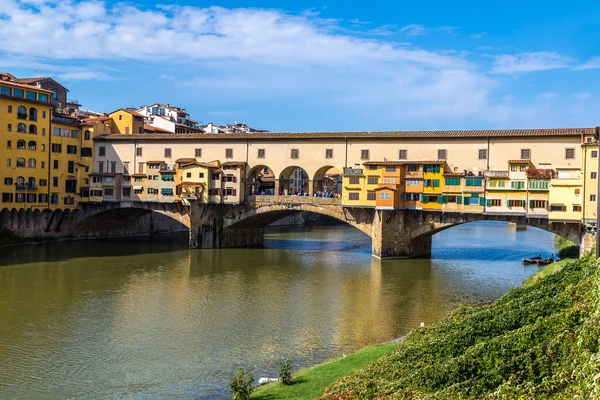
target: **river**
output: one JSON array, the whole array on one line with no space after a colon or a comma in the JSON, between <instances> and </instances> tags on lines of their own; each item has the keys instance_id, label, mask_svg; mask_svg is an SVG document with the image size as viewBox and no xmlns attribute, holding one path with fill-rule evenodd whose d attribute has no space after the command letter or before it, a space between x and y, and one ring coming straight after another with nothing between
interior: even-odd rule
<instances>
[{"instance_id":1,"label":"river","mask_svg":"<svg viewBox=\"0 0 600 400\"><path fill-rule=\"evenodd\" d=\"M405 334L422 322L432 324L460 304L476 304L492 301L519 284L538 267L521 265L520 258L554 253L553 234L532 228L521 230L504 223L472 223L448 229L434 236L432 258L381 261L370 256L370 239L350 226L317 227L269 230L264 248L212 250L188 250L185 235L105 241L75 241L0 249L0 398L65 398L170 398L174 399L227 398L229 381L239 366L253 371L256 376L276 376L277 362L288 357L295 368L311 365L358 349L369 344L388 341Z\"/></svg>"}]
</instances>

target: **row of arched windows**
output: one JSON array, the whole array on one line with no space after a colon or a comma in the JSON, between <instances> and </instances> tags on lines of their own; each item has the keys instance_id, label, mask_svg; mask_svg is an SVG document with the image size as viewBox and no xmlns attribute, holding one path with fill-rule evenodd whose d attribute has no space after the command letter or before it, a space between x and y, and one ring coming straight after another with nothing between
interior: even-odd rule
<instances>
[{"instance_id":1,"label":"row of arched windows","mask_svg":"<svg viewBox=\"0 0 600 400\"><path fill-rule=\"evenodd\" d=\"M20 176L16 178L16 182L15 182L17 187L21 187L25 186L26 181L24 177ZM36 185L36 178L32 177L29 177L27 180L27 186L31 187L35 187Z\"/></svg>"},{"instance_id":2,"label":"row of arched windows","mask_svg":"<svg viewBox=\"0 0 600 400\"><path fill-rule=\"evenodd\" d=\"M38 117L38 113L37 109L33 107L29 108L29 114L27 108L24 106L19 106L17 110L17 119L28 119L32 121L37 121Z\"/></svg>"},{"instance_id":3,"label":"row of arched windows","mask_svg":"<svg viewBox=\"0 0 600 400\"><path fill-rule=\"evenodd\" d=\"M19 123L17 126L17 132L35 134L37 134L37 126L32 124L28 126L30 127L29 128L23 123Z\"/></svg>"},{"instance_id":4,"label":"row of arched windows","mask_svg":"<svg viewBox=\"0 0 600 400\"><path fill-rule=\"evenodd\" d=\"M23 168L25 167L30 168L36 168L37 163L35 159L31 158L27 160L21 157L16 159L16 167Z\"/></svg>"},{"instance_id":5,"label":"row of arched windows","mask_svg":"<svg viewBox=\"0 0 600 400\"><path fill-rule=\"evenodd\" d=\"M17 141L17 149L21 149L36 150L37 148L37 143L34 141L29 141L28 145L27 142L24 140L21 139Z\"/></svg>"}]
</instances>

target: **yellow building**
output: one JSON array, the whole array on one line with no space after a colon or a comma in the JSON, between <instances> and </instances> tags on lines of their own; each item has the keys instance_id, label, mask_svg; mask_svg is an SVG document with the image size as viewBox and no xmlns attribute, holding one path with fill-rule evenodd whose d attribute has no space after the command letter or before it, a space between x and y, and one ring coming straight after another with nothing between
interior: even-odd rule
<instances>
[{"instance_id":1,"label":"yellow building","mask_svg":"<svg viewBox=\"0 0 600 400\"><path fill-rule=\"evenodd\" d=\"M111 121L111 129L113 134L140 134L144 133L144 116L131 109L119 109L109 114Z\"/></svg>"},{"instance_id":2,"label":"yellow building","mask_svg":"<svg viewBox=\"0 0 600 400\"><path fill-rule=\"evenodd\" d=\"M423 210L441 210L443 198L442 197L443 189L442 185L443 181L443 176L445 168L445 161L423 161L423 197L422 195Z\"/></svg>"},{"instance_id":3,"label":"yellow building","mask_svg":"<svg viewBox=\"0 0 600 400\"><path fill-rule=\"evenodd\" d=\"M209 195L208 195L210 187L211 170L218 169L218 167L204 163L193 161L189 163L185 163L178 168L178 176L181 181L177 188L177 194L179 194L182 200L197 200L201 203L209 203Z\"/></svg>"},{"instance_id":4,"label":"yellow building","mask_svg":"<svg viewBox=\"0 0 600 400\"><path fill-rule=\"evenodd\" d=\"M51 110L50 97L52 92L38 87L14 82L12 76L7 74L0 74L0 131L4 140L0 145L0 155L2 182L0 208L31 209L44 209L49 207L48 185L49 157L49 143Z\"/></svg>"},{"instance_id":5,"label":"yellow building","mask_svg":"<svg viewBox=\"0 0 600 400\"><path fill-rule=\"evenodd\" d=\"M52 118L50 141L49 179L50 193L50 209L75 208L80 199L80 188L86 186L84 179L87 171L91 166L91 160L88 160L87 166L81 162L82 136L81 127L78 118L60 114L54 112Z\"/></svg>"},{"instance_id":6,"label":"yellow building","mask_svg":"<svg viewBox=\"0 0 600 400\"><path fill-rule=\"evenodd\" d=\"M380 172L377 165L368 164L363 168L344 168L342 176L342 205L352 207L376 207L376 192L375 190L378 186L380 179Z\"/></svg>"},{"instance_id":7,"label":"yellow building","mask_svg":"<svg viewBox=\"0 0 600 400\"><path fill-rule=\"evenodd\" d=\"M443 184L442 189L443 193L442 198L443 210L446 212L463 212L463 194L464 172L455 172L445 171L443 175Z\"/></svg>"},{"instance_id":8,"label":"yellow building","mask_svg":"<svg viewBox=\"0 0 600 400\"><path fill-rule=\"evenodd\" d=\"M590 136L582 145L583 151L583 164L582 168L583 174L584 193L582 193L583 201L583 211L582 209L584 223L597 222L598 173L598 157L599 151L598 142Z\"/></svg>"},{"instance_id":9,"label":"yellow building","mask_svg":"<svg viewBox=\"0 0 600 400\"><path fill-rule=\"evenodd\" d=\"M549 203L549 219L553 221L578 221L582 219L582 206L584 202L582 191L581 169L577 167L556 167L557 174L550 180Z\"/></svg>"}]
</instances>

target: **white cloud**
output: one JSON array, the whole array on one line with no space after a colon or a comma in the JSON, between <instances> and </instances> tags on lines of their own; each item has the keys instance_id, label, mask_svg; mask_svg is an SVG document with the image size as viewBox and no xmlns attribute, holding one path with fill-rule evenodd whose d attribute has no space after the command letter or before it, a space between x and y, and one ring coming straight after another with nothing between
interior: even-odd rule
<instances>
[{"instance_id":1,"label":"white cloud","mask_svg":"<svg viewBox=\"0 0 600 400\"><path fill-rule=\"evenodd\" d=\"M491 72L498 74L511 74L531 72L563 68L567 67L571 64L572 59L554 52L533 52L529 53L522 53L514 55L505 54L496 56Z\"/></svg>"},{"instance_id":2,"label":"white cloud","mask_svg":"<svg viewBox=\"0 0 600 400\"><path fill-rule=\"evenodd\" d=\"M574 93L574 97L575 97L579 99L586 99L591 97L591 93L587 92L582 92L580 93Z\"/></svg>"},{"instance_id":3,"label":"white cloud","mask_svg":"<svg viewBox=\"0 0 600 400\"><path fill-rule=\"evenodd\" d=\"M596 57L579 66L574 69L578 70L596 69L600 69L600 57Z\"/></svg>"},{"instance_id":4,"label":"white cloud","mask_svg":"<svg viewBox=\"0 0 600 400\"><path fill-rule=\"evenodd\" d=\"M539 94L540 97L544 99L549 99L556 98L557 94L553 92L543 92Z\"/></svg>"},{"instance_id":5,"label":"white cloud","mask_svg":"<svg viewBox=\"0 0 600 400\"><path fill-rule=\"evenodd\" d=\"M489 33L487 32L482 32L480 33L473 34L470 36L476 39L479 39L483 37Z\"/></svg>"},{"instance_id":6,"label":"white cloud","mask_svg":"<svg viewBox=\"0 0 600 400\"><path fill-rule=\"evenodd\" d=\"M95 71L74 71L72 72L62 73L57 76L60 79L69 81L82 80L112 80L115 78L106 74Z\"/></svg>"},{"instance_id":7,"label":"white cloud","mask_svg":"<svg viewBox=\"0 0 600 400\"><path fill-rule=\"evenodd\" d=\"M406 26L405 26L400 29L400 32L405 34L408 35L423 35L427 33L427 30L424 25L418 24L411 24Z\"/></svg>"}]
</instances>

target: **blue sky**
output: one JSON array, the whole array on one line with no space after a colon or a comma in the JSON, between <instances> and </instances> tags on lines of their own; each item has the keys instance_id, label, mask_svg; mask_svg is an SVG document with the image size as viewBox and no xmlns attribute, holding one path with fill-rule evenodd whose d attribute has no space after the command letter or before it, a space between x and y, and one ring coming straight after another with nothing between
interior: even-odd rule
<instances>
[{"instance_id":1,"label":"blue sky","mask_svg":"<svg viewBox=\"0 0 600 400\"><path fill-rule=\"evenodd\" d=\"M0 69L21 76L52 76L70 89L70 95L91 110L106 111L156 102L170 103L187 108L193 118L206 123L246 122L251 126L278 131L337 131L599 126L600 120L600 0L565 1L508 1L492 3L477 1L442 1L414 2L387 0L375 2L322 1L238 1L118 2L34 0L0 0L0 37L9 39L0 41Z\"/></svg>"}]
</instances>

